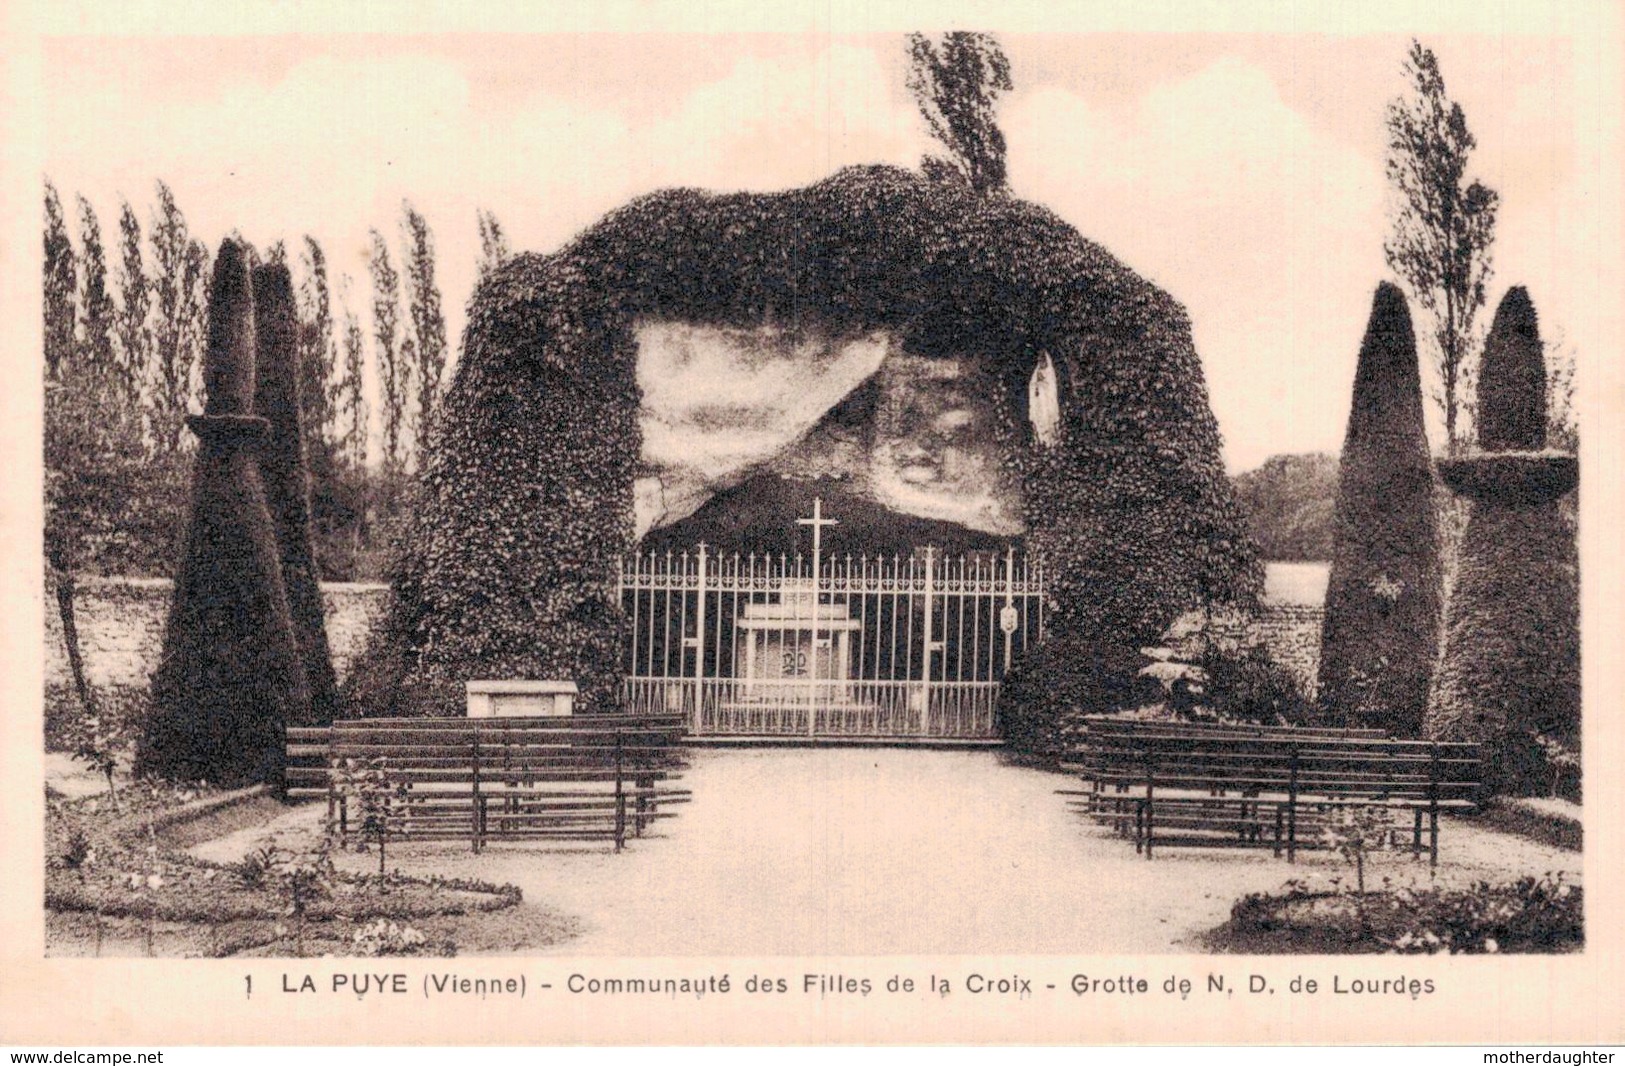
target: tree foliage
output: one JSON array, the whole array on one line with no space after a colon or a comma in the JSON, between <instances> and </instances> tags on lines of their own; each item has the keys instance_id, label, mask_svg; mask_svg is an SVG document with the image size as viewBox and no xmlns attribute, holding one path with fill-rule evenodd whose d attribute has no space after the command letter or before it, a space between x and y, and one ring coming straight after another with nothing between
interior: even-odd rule
<instances>
[{"instance_id":1,"label":"tree foliage","mask_svg":"<svg viewBox=\"0 0 1625 1066\"><path fill-rule=\"evenodd\" d=\"M1337 457L1323 453L1272 456L1259 467L1236 476L1233 481L1237 498L1247 517L1248 529L1263 559L1275 561L1323 561L1331 559L1338 466Z\"/></svg>"},{"instance_id":2,"label":"tree foliage","mask_svg":"<svg viewBox=\"0 0 1625 1066\"><path fill-rule=\"evenodd\" d=\"M93 206L81 195L78 200L80 220L80 259L82 267L78 300L79 342L86 350L84 357L117 378L121 368L115 356L116 330L116 310L107 283L107 263L98 219ZM132 405L137 396L132 388L126 393ZM133 386L134 381L118 383Z\"/></svg>"},{"instance_id":3,"label":"tree foliage","mask_svg":"<svg viewBox=\"0 0 1625 1066\"><path fill-rule=\"evenodd\" d=\"M435 278L435 241L425 219L409 202L403 206L403 234L406 246L405 264L407 297L415 363L413 374L417 389L415 445L420 465L424 460L424 454L432 445L432 428L437 411L447 362L447 339L440 294Z\"/></svg>"},{"instance_id":4,"label":"tree foliage","mask_svg":"<svg viewBox=\"0 0 1625 1066\"><path fill-rule=\"evenodd\" d=\"M481 254L478 264L478 278L482 280L512 255L506 233L495 213L487 209L480 209L477 213L477 218L481 247Z\"/></svg>"},{"instance_id":5,"label":"tree foliage","mask_svg":"<svg viewBox=\"0 0 1625 1066\"><path fill-rule=\"evenodd\" d=\"M1002 48L991 34L971 32L949 32L939 45L921 33L910 34L908 41L910 64L907 85L933 137L948 151L946 157L927 157L922 163L928 176L961 180L979 194L1002 192L1006 186L1006 143L994 117L998 97L1013 88L1009 64Z\"/></svg>"},{"instance_id":6,"label":"tree foliage","mask_svg":"<svg viewBox=\"0 0 1625 1066\"><path fill-rule=\"evenodd\" d=\"M1008 456L1026 491L1032 544L1044 557L1058 629L1127 644L1208 600L1252 601L1263 577L1219 462L1219 439L1184 309L1041 207L888 168L851 168L809 187L783 193L712 196L688 190L657 192L612 213L553 256L517 255L487 276L473 299L462 362L444 402L440 442L424 470L424 496L394 572L395 604L355 680L361 712L457 711L462 683L474 677L564 677L578 681L583 709L615 707L619 694L622 613L615 597L618 557L632 545L632 484L641 450L634 322L645 315L740 328L778 327L841 336L886 329L913 354L975 359L1001 398ZM1025 426L1026 384L1040 352L1060 353L1062 424L1056 445L1039 449Z\"/></svg>"},{"instance_id":7,"label":"tree foliage","mask_svg":"<svg viewBox=\"0 0 1625 1066\"><path fill-rule=\"evenodd\" d=\"M366 356L365 339L359 318L349 304L351 280L347 274L342 278L340 288L340 312L342 324L342 368L335 385L335 413L340 425L340 453L348 464L358 469L367 466L370 428L370 412L364 389L364 372Z\"/></svg>"},{"instance_id":8,"label":"tree foliage","mask_svg":"<svg viewBox=\"0 0 1625 1066\"><path fill-rule=\"evenodd\" d=\"M148 235L152 251L151 302L155 316L152 335L150 376L155 439L160 452L171 456L184 450L185 418L196 397L196 373L202 348L205 316L204 293L210 260L205 246L192 238L183 215L168 185L157 182L158 203Z\"/></svg>"},{"instance_id":9,"label":"tree foliage","mask_svg":"<svg viewBox=\"0 0 1625 1066\"><path fill-rule=\"evenodd\" d=\"M151 301L142 248L142 232L139 220L130 204L125 200L121 205L119 224L120 254L118 275L119 303L117 327L122 372L144 389L144 380L150 360L150 339L148 317Z\"/></svg>"},{"instance_id":10,"label":"tree foliage","mask_svg":"<svg viewBox=\"0 0 1625 1066\"><path fill-rule=\"evenodd\" d=\"M375 229L371 231L371 248L369 263L373 292L372 304L374 349L379 385L383 439L383 460L387 471L404 470L406 459L406 434L408 426L412 367L403 350L400 326L399 275L392 264L387 243L380 232Z\"/></svg>"},{"instance_id":11,"label":"tree foliage","mask_svg":"<svg viewBox=\"0 0 1625 1066\"><path fill-rule=\"evenodd\" d=\"M1448 444L1453 454L1466 436L1465 415L1472 374L1477 313L1485 304L1498 202L1497 192L1466 176L1469 157L1476 145L1460 105L1448 98L1437 58L1432 51L1413 41L1405 66L1411 94L1392 100L1387 109L1387 176L1397 197L1384 250L1389 265L1432 320L1440 385L1436 399L1444 416Z\"/></svg>"},{"instance_id":12,"label":"tree foliage","mask_svg":"<svg viewBox=\"0 0 1625 1066\"><path fill-rule=\"evenodd\" d=\"M1352 404L1340 464L1335 516L1335 543L1323 623L1319 691L1323 707L1332 720L1355 727L1388 729L1398 736L1420 735L1438 646L1442 590L1435 511L1435 482L1425 433L1418 358L1405 298L1398 288L1386 282L1378 287L1357 367Z\"/></svg>"},{"instance_id":13,"label":"tree foliage","mask_svg":"<svg viewBox=\"0 0 1625 1066\"><path fill-rule=\"evenodd\" d=\"M93 723L99 710L87 678L78 632L76 595L78 572L126 549L127 531L120 518L138 497L144 474L138 409L126 403L126 385L111 343L111 307L105 291L105 263L94 213L80 200L86 284L78 289L76 261L57 191L46 181L42 309L46 360L43 439L45 525L42 532L48 582L56 601L72 683L86 721ZM90 315L79 313L84 306L95 309Z\"/></svg>"},{"instance_id":14,"label":"tree foliage","mask_svg":"<svg viewBox=\"0 0 1625 1066\"><path fill-rule=\"evenodd\" d=\"M308 447L320 443L327 449L338 439L339 431L334 399L336 390L337 356L326 257L321 244L313 237L305 235L301 255L302 279L299 286L299 372L301 411L304 419L304 436Z\"/></svg>"},{"instance_id":15,"label":"tree foliage","mask_svg":"<svg viewBox=\"0 0 1625 1066\"><path fill-rule=\"evenodd\" d=\"M48 380L71 356L75 332L75 304L78 268L60 198L54 186L48 180L45 184L45 218L43 262L44 360Z\"/></svg>"}]
</instances>

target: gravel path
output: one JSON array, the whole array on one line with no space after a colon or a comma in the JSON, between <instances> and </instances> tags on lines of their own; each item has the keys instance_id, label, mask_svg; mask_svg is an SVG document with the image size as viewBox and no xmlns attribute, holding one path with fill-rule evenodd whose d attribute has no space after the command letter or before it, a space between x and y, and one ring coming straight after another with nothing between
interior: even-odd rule
<instances>
[{"instance_id":1,"label":"gravel path","mask_svg":"<svg viewBox=\"0 0 1625 1066\"><path fill-rule=\"evenodd\" d=\"M1131 846L1072 813L1054 789L1070 786L1063 776L1008 765L993 751L777 749L696 751L687 778L695 800L625 851L539 849L534 845L492 845L479 857L452 844L399 846L390 852L404 871L517 883L527 897L583 919L583 935L553 950L569 955L1136 954L1202 951L1197 937L1225 920L1232 903L1246 892L1278 889L1287 878L1324 879L1348 872L1335 856L1309 852L1294 867L1264 851L1168 849L1147 863ZM1442 829L1440 879L1453 883L1562 870L1578 880L1581 856L1452 821ZM1427 882L1427 866L1402 856L1381 855L1370 877ZM239 833L194 850L213 858L232 859L253 843L253 833ZM307 806L273 828L314 825L319 813Z\"/></svg>"}]
</instances>

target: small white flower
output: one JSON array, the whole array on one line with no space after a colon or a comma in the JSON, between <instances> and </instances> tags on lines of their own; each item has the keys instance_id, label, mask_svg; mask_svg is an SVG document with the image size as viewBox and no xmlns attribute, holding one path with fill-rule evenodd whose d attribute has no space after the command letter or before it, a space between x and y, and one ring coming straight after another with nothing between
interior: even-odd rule
<instances>
[{"instance_id":1,"label":"small white flower","mask_svg":"<svg viewBox=\"0 0 1625 1066\"><path fill-rule=\"evenodd\" d=\"M1372 581L1372 589L1375 594L1391 603L1397 600L1404 590L1404 584L1385 575L1381 575Z\"/></svg>"},{"instance_id":2,"label":"small white flower","mask_svg":"<svg viewBox=\"0 0 1625 1066\"><path fill-rule=\"evenodd\" d=\"M1484 943L1485 953L1497 953L1499 949L1497 941L1492 938L1487 938Z\"/></svg>"},{"instance_id":3,"label":"small white flower","mask_svg":"<svg viewBox=\"0 0 1625 1066\"><path fill-rule=\"evenodd\" d=\"M156 890L164 884L162 877L156 874L152 874L147 877L146 882L148 888Z\"/></svg>"}]
</instances>

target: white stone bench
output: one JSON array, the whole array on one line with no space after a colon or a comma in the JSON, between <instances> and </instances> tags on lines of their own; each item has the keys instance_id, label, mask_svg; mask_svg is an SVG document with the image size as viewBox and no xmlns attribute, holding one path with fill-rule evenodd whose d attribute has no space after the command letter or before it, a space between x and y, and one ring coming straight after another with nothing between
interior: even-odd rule
<instances>
[{"instance_id":1,"label":"white stone bench","mask_svg":"<svg viewBox=\"0 0 1625 1066\"><path fill-rule=\"evenodd\" d=\"M579 688L574 681L545 680L474 680L466 683L467 718L515 717L555 717L572 715L574 700Z\"/></svg>"}]
</instances>

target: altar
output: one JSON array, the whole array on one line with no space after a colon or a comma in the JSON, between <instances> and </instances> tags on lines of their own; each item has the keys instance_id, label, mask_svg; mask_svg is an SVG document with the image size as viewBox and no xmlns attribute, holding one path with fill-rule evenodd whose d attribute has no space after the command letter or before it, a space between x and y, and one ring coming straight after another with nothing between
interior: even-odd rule
<instances>
[{"instance_id":1,"label":"altar","mask_svg":"<svg viewBox=\"0 0 1625 1066\"><path fill-rule=\"evenodd\" d=\"M787 579L781 584L779 602L748 603L734 624L743 649L743 697L748 700L845 702L851 699L851 637L860 627L844 603L819 603L816 585L811 580Z\"/></svg>"}]
</instances>

